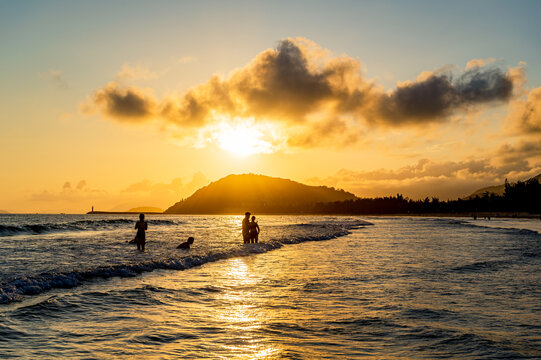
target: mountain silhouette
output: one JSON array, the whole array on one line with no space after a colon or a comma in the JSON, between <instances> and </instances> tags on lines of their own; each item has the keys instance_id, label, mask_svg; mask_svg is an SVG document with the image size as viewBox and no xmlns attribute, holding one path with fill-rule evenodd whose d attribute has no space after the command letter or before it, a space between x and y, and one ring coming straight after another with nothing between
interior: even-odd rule
<instances>
[{"instance_id":1,"label":"mountain silhouette","mask_svg":"<svg viewBox=\"0 0 541 360\"><path fill-rule=\"evenodd\" d=\"M464 197L463 199L465 200L472 199L476 197L482 197L485 193L492 194L500 196L503 196L505 191L505 184L500 185L485 187L477 190L468 196ZM541 184L541 174L535 176L528 180L534 179L537 179Z\"/></svg>"},{"instance_id":2,"label":"mountain silhouette","mask_svg":"<svg viewBox=\"0 0 541 360\"><path fill-rule=\"evenodd\" d=\"M198 190L188 198L176 203L164 212L170 214L242 214L247 211L259 214L280 214L309 212L314 207L315 203L340 201L356 199L355 195L345 191L323 186L309 186L291 180L254 174L243 174L239 175L229 175Z\"/></svg>"}]
</instances>

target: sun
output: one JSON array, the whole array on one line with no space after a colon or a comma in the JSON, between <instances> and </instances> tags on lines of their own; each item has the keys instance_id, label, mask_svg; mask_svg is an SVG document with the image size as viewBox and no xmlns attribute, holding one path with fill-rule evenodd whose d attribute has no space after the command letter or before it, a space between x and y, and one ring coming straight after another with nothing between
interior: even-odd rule
<instances>
[{"instance_id":1,"label":"sun","mask_svg":"<svg viewBox=\"0 0 541 360\"><path fill-rule=\"evenodd\" d=\"M265 129L260 129L251 121L241 121L243 122L227 123L221 123L215 133L215 137L220 148L233 154L239 156L245 156L264 153L271 153L274 151L274 147L271 141L269 141L269 135Z\"/></svg>"}]
</instances>

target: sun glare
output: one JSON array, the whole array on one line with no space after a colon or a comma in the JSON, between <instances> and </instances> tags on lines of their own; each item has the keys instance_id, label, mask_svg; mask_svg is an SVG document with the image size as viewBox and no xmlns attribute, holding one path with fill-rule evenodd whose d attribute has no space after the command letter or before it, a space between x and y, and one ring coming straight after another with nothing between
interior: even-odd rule
<instances>
[{"instance_id":1,"label":"sun glare","mask_svg":"<svg viewBox=\"0 0 541 360\"><path fill-rule=\"evenodd\" d=\"M264 131L256 127L253 123L253 121L246 121L242 122L238 122L234 124L222 123L216 131L215 136L220 148L233 154L239 156L245 156L254 154L267 153L273 152L273 144L265 139L267 135Z\"/></svg>"}]
</instances>

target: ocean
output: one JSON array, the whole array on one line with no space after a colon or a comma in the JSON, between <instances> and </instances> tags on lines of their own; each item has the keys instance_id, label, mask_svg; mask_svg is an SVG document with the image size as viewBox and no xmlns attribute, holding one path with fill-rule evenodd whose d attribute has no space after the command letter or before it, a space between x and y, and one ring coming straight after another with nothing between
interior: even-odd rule
<instances>
[{"instance_id":1,"label":"ocean","mask_svg":"<svg viewBox=\"0 0 541 360\"><path fill-rule=\"evenodd\" d=\"M176 358L199 359L381 359L442 358L465 359L541 359L541 221L521 219L477 219L410 217L289 216L259 216L260 244L243 245L240 231L242 216L148 216L147 251L139 252L128 241L134 238L136 215L0 215L0 358L43 359L161 359ZM190 236L196 239L190 251L174 248Z\"/></svg>"}]
</instances>

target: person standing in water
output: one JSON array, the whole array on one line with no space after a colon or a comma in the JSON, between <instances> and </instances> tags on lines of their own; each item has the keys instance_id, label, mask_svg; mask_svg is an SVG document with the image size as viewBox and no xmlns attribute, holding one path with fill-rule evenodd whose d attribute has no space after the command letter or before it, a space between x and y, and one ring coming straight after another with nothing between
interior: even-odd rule
<instances>
[{"instance_id":1,"label":"person standing in water","mask_svg":"<svg viewBox=\"0 0 541 360\"><path fill-rule=\"evenodd\" d=\"M260 229L257 222L256 221L255 222L256 218L255 216L252 216L251 221L249 225L250 233L250 243L258 243L258 236L260 232Z\"/></svg>"},{"instance_id":2,"label":"person standing in water","mask_svg":"<svg viewBox=\"0 0 541 360\"><path fill-rule=\"evenodd\" d=\"M135 229L137 229L137 233L135 238L138 250L144 251L145 249L146 235L145 231L147 230L148 226L147 221L144 220L144 214L140 214L139 217L139 221L137 221L135 225Z\"/></svg>"},{"instance_id":3,"label":"person standing in water","mask_svg":"<svg viewBox=\"0 0 541 360\"><path fill-rule=\"evenodd\" d=\"M245 217L242 222L242 233L244 244L246 244L250 243L250 217L251 213L250 212L246 212L245 215Z\"/></svg>"}]
</instances>

